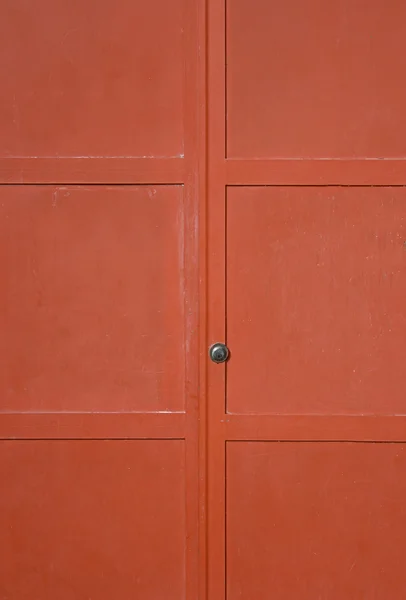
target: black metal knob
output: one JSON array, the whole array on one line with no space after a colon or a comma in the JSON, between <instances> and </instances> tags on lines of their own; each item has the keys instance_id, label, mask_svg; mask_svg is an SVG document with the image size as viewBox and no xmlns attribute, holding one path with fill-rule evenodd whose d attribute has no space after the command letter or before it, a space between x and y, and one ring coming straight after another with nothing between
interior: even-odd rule
<instances>
[{"instance_id":1,"label":"black metal knob","mask_svg":"<svg viewBox=\"0 0 406 600\"><path fill-rule=\"evenodd\" d=\"M210 347L209 351L209 355L211 360L216 363L223 363L228 359L229 355L229 351L226 345L221 343L215 343Z\"/></svg>"}]
</instances>

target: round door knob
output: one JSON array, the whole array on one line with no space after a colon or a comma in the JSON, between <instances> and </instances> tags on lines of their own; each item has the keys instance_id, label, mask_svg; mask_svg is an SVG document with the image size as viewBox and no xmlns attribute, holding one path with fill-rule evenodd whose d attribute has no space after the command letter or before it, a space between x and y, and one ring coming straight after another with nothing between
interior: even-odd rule
<instances>
[{"instance_id":1,"label":"round door knob","mask_svg":"<svg viewBox=\"0 0 406 600\"><path fill-rule=\"evenodd\" d=\"M209 352L210 358L213 362L218 363L223 363L228 359L229 355L229 351L226 345L221 343L214 343L210 348Z\"/></svg>"}]
</instances>

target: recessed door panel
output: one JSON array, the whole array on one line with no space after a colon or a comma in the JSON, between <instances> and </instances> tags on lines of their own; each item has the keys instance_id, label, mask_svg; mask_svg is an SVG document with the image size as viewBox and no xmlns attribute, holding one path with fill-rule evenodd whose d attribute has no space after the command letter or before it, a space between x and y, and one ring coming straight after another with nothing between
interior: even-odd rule
<instances>
[{"instance_id":1,"label":"recessed door panel","mask_svg":"<svg viewBox=\"0 0 406 600\"><path fill-rule=\"evenodd\" d=\"M1 411L60 412L85 411L136 412L177 411L184 409L185 366L184 323L183 189L178 186L100 187L50 186L13 186L0 189L0 268L4 291L1 298Z\"/></svg>"},{"instance_id":2,"label":"recessed door panel","mask_svg":"<svg viewBox=\"0 0 406 600\"><path fill-rule=\"evenodd\" d=\"M299 597L305 599L325 598L331 600L367 598L371 599L402 598L406 582L406 560L402 551L406 524L406 510L404 502L406 491L406 450L404 444L325 443L229 442L227 446L227 599L247 598L284 600Z\"/></svg>"},{"instance_id":3,"label":"recessed door panel","mask_svg":"<svg viewBox=\"0 0 406 600\"><path fill-rule=\"evenodd\" d=\"M49 1L5 0L0 6L0 68L2 75L2 91L0 103L0 157L124 157L165 157L180 156L184 154L183 115L184 103L183 98L184 80L183 13L181 0L174 0L169 3L158 0L143 2L128 0Z\"/></svg>"},{"instance_id":4,"label":"recessed door panel","mask_svg":"<svg viewBox=\"0 0 406 600\"><path fill-rule=\"evenodd\" d=\"M232 354L227 369L227 410L232 413L275 414L406 414L404 388L404 357L406 346L405 298L406 294L406 190L402 188L366 188L330 187L230 187L227 193L227 338Z\"/></svg>"},{"instance_id":5,"label":"recessed door panel","mask_svg":"<svg viewBox=\"0 0 406 600\"><path fill-rule=\"evenodd\" d=\"M404 157L406 153L406 120L404 111L406 88L402 80L406 42L404 31L406 8L403 2L348 0L326 4L318 0L271 2L267 0L228 0L226 9L227 51L227 156L238 158L357 158Z\"/></svg>"},{"instance_id":6,"label":"recessed door panel","mask_svg":"<svg viewBox=\"0 0 406 600\"><path fill-rule=\"evenodd\" d=\"M185 578L185 512L184 443L180 441L147 440L71 441L56 440L52 441L0 441L0 475L4 485L0 500L0 535L2 542L0 552L0 588L3 597L19 600L41 599L86 600L90 598L131 600L135 597L144 600L161 597L176 600L184 596Z\"/></svg>"}]
</instances>

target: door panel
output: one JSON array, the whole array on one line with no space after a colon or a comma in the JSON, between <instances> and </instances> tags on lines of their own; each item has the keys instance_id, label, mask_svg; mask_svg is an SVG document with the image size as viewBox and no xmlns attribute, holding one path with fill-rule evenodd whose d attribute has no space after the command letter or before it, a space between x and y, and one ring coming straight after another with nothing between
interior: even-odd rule
<instances>
[{"instance_id":1,"label":"door panel","mask_svg":"<svg viewBox=\"0 0 406 600\"><path fill-rule=\"evenodd\" d=\"M227 104L228 156L237 158L308 157L403 157L406 152L406 120L404 110L406 99L406 87L399 78L404 69L406 5L398 0L387 4L384 0L346 0L327 4L317 0L273 2L266 0L230 0L227 5Z\"/></svg>"},{"instance_id":2,"label":"door panel","mask_svg":"<svg viewBox=\"0 0 406 600\"><path fill-rule=\"evenodd\" d=\"M340 600L344 598L386 599L403 597L406 580L406 559L403 552L406 511L404 503L398 500L406 495L406 453L404 444L314 443L230 442L227 446L227 548L228 599L247 598L284 600L294 598Z\"/></svg>"},{"instance_id":3,"label":"door panel","mask_svg":"<svg viewBox=\"0 0 406 600\"><path fill-rule=\"evenodd\" d=\"M205 198L204 147L205 90L204 1L74 0L4 1L0 7L0 264L0 476L2 483L0 503L0 597L14 600L79 599L197 599L205 584L204 481L204 407L198 382L199 357L206 357L197 344L207 345L199 330L199 200Z\"/></svg>"},{"instance_id":4,"label":"door panel","mask_svg":"<svg viewBox=\"0 0 406 600\"><path fill-rule=\"evenodd\" d=\"M135 412L180 411L184 409L185 370L184 259L184 218L183 189L179 186L102 187L46 186L13 186L0 189L0 276L5 289L1 297L0 326L1 330L0 411L61 412Z\"/></svg>"},{"instance_id":5,"label":"door panel","mask_svg":"<svg viewBox=\"0 0 406 600\"><path fill-rule=\"evenodd\" d=\"M0 477L5 486L0 497L0 582L1 597L19 600L41 599L84 600L95 598L109 600L113 598L149 600L160 597L165 589L165 599L178 600L185 595L185 460L183 441L136 440L118 441L59 441L0 441Z\"/></svg>"},{"instance_id":6,"label":"door panel","mask_svg":"<svg viewBox=\"0 0 406 600\"><path fill-rule=\"evenodd\" d=\"M404 305L406 294L406 188L310 187L230 187L227 192L227 339L234 356L227 367L227 411L233 413L276 414L405 414L406 408L404 389L404 352L406 348L406 323Z\"/></svg>"},{"instance_id":7,"label":"door panel","mask_svg":"<svg viewBox=\"0 0 406 600\"><path fill-rule=\"evenodd\" d=\"M50 1L5 0L0 6L0 68L2 75L2 93L0 103L0 157L163 157L184 155L183 98L184 49L182 0L174 0L169 3L156 0L145 2L122 0Z\"/></svg>"},{"instance_id":8,"label":"door panel","mask_svg":"<svg viewBox=\"0 0 406 600\"><path fill-rule=\"evenodd\" d=\"M325 600L346 599L403 600L405 583L402 547L406 531L404 459L406 428L404 361L406 333L405 302L406 139L404 61L406 45L405 6L402 2L351 0L323 3L316 0L269 1L265 0L208 0L208 343L226 341L230 357L226 364L208 364L208 583L210 600L319 598Z\"/></svg>"}]
</instances>

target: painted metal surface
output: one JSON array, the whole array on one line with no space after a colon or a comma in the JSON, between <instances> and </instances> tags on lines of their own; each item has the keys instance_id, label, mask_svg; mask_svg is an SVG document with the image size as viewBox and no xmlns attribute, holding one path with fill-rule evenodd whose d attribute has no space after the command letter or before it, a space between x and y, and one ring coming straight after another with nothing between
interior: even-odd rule
<instances>
[{"instance_id":1,"label":"painted metal surface","mask_svg":"<svg viewBox=\"0 0 406 600\"><path fill-rule=\"evenodd\" d=\"M403 555L405 482L403 449L406 436L403 361L405 350L405 259L406 171L403 109L405 90L400 74L404 69L405 44L404 5L400 2L336 2L325 5L315 0L279 2L236 0L208 2L208 343L224 341L230 349L230 359L224 366L208 363L208 596L209 600L268 599L403 598L406 581Z\"/></svg>"},{"instance_id":2,"label":"painted metal surface","mask_svg":"<svg viewBox=\"0 0 406 600\"><path fill-rule=\"evenodd\" d=\"M204 481L204 445L198 446L199 431L204 425L198 387L198 198L204 196L204 115L203 60L199 53L199 40L204 39L202 3L177 0L170 2L41 0L35 3L7 0L0 5L0 67L2 86L0 105L0 340L0 476L2 483L0 506L0 599L139 599L204 597Z\"/></svg>"},{"instance_id":3,"label":"painted metal surface","mask_svg":"<svg viewBox=\"0 0 406 600\"><path fill-rule=\"evenodd\" d=\"M184 409L184 270L183 192L180 186L102 187L7 186L0 191L0 241L3 259L0 276L5 288L1 327L2 379L4 387L1 410L23 412L178 412Z\"/></svg>"},{"instance_id":4,"label":"painted metal surface","mask_svg":"<svg viewBox=\"0 0 406 600\"><path fill-rule=\"evenodd\" d=\"M404 23L406 12L405 3L395 0L386 5L379 0L368 3L363 0L345 0L324 4L317 0L275 2L242 0L227 2L227 156L235 158L395 158L404 157L406 152L404 106L406 99L406 88L399 84L399 74L404 68Z\"/></svg>"},{"instance_id":5,"label":"painted metal surface","mask_svg":"<svg viewBox=\"0 0 406 600\"><path fill-rule=\"evenodd\" d=\"M274 598L403 600L406 582L403 562L406 418L403 390L406 180L404 104L405 8L401 2L336 2L327 8L318 1L215 0L58 2L4 1L0 8L0 68L3 80L0 117L0 324L0 476L4 482L0 503L0 599L173 598L223 600ZM209 347L220 341L231 350L227 362L216 364L209 359Z\"/></svg>"},{"instance_id":6,"label":"painted metal surface","mask_svg":"<svg viewBox=\"0 0 406 600\"><path fill-rule=\"evenodd\" d=\"M183 70L184 52L182 30L184 26L182 0L166 3L156 0L146 3L121 0L118 4L112 0L60 1L41 0L37 5L25 0L16 1L6 0L0 6L0 20L2 87L0 127L2 134L0 153L2 157L40 158L61 157L149 157L166 158L184 155L183 120Z\"/></svg>"},{"instance_id":7,"label":"painted metal surface","mask_svg":"<svg viewBox=\"0 0 406 600\"><path fill-rule=\"evenodd\" d=\"M405 444L387 444L336 442L258 442L228 442L227 447L227 558L228 593L230 598L326 598L334 600L345 598L401 598L404 593L404 572L406 561L401 549L406 522L406 510L402 501L406 492L405 461Z\"/></svg>"},{"instance_id":8,"label":"painted metal surface","mask_svg":"<svg viewBox=\"0 0 406 600\"><path fill-rule=\"evenodd\" d=\"M227 194L227 338L234 357L227 366L227 412L242 414L332 414L336 415L401 414L405 409L403 348L406 337L404 302L406 295L406 192L404 187L361 188L330 186L276 187L230 187Z\"/></svg>"},{"instance_id":9,"label":"painted metal surface","mask_svg":"<svg viewBox=\"0 0 406 600\"><path fill-rule=\"evenodd\" d=\"M115 597L134 598L134 592L142 598L156 598L163 594L163 581L166 586L165 597L176 600L184 595L185 549L185 449L183 440L59 440L30 442L20 441L2 441L0 457L0 473L4 486L0 501L0 527L2 531L0 574L2 598L96 598L109 599Z\"/></svg>"}]
</instances>

